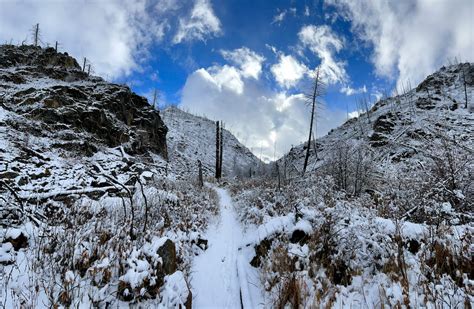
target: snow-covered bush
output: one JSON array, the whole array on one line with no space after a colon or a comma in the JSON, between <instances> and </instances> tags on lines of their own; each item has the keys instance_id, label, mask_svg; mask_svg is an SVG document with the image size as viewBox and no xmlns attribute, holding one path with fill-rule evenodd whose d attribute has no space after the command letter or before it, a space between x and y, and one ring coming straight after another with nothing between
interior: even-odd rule
<instances>
[{"instance_id":1,"label":"snow-covered bush","mask_svg":"<svg viewBox=\"0 0 474 309\"><path fill-rule=\"evenodd\" d=\"M283 186L280 191L272 180L235 185L232 189L240 219L257 225L254 239L249 239L248 243L254 245L256 254L251 264L261 270L261 278L267 294L268 305L279 307L289 305L307 308L333 306L393 307L402 305L407 307L432 306L456 306L474 302L472 291L473 283L470 250L474 228L470 224L460 225L448 220L440 220L437 224L409 222L401 215L401 211L386 211L381 218L382 192L376 197L365 193L355 199L339 191L330 178L311 176ZM444 204L439 211L446 213L454 210Z\"/></svg>"},{"instance_id":2,"label":"snow-covered bush","mask_svg":"<svg viewBox=\"0 0 474 309\"><path fill-rule=\"evenodd\" d=\"M3 296L3 301L12 306L23 304L29 307L39 303L43 306L104 306L122 302L152 304L157 305L162 301L184 306L189 290L186 284L180 284L186 290L173 292L181 295L184 302L177 303L174 295L167 295L173 274L179 270L183 281L188 277L192 257L202 250L195 243L207 226L208 218L217 212L217 198L214 191L208 188L198 188L192 183L181 181L171 181L161 178L155 181L142 179L143 193L137 182L131 197L105 194L98 200L85 196L79 198L68 207L58 204L63 214L54 226L31 227L24 232L29 237L29 247L18 252L12 250L9 242L1 247L1 259L5 272L13 275L4 278L4 284L9 287L9 293ZM15 293L14 285L22 284L27 292ZM7 236L12 232L7 229L3 238L8 241ZM148 216L146 229L144 229L145 216ZM130 233L133 219L133 234ZM133 203L134 215L131 215Z\"/></svg>"}]
</instances>

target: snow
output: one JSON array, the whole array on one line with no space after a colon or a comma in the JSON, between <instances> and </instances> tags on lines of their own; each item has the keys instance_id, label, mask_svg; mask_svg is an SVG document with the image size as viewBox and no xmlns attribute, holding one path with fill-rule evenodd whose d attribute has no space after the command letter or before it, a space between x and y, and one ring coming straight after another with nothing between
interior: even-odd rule
<instances>
[{"instance_id":1,"label":"snow","mask_svg":"<svg viewBox=\"0 0 474 309\"><path fill-rule=\"evenodd\" d=\"M294 214L292 213L286 214L288 215L272 218L268 217L268 221L265 224L259 225L255 234L251 233L247 235L245 243L248 244L257 244L263 240L270 237L275 234L284 231L289 231L293 227L294 223Z\"/></svg>"},{"instance_id":2,"label":"snow","mask_svg":"<svg viewBox=\"0 0 474 309\"><path fill-rule=\"evenodd\" d=\"M111 148L97 142L97 150L91 157L78 155L66 149L71 138L82 144L92 137L86 132L69 127L30 135L30 128L43 128L43 121L29 118L28 113L42 106L41 99L30 104L17 104L15 93L33 87L37 98L58 86L95 88L98 95L110 90L106 84L92 80L67 82L40 76L29 76L24 84L4 83L0 85L4 107L0 105L0 172L14 174L8 181L23 200L22 208L9 191L0 191L0 209L22 214L20 222L12 222L10 215L2 216L1 241L24 234L28 236L28 247L16 252L9 241L0 245L0 293L0 303L8 308L20 307L49 308L64 287L71 289L72 307L128 307L179 308L185 305L192 289L194 308L253 308L274 306L286 278L293 276L298 280L307 307L366 308L393 307L409 298L410 306L440 307L472 301L472 280L459 266L454 276L430 265L435 245L445 245L461 262L470 261L474 248L471 239L474 233L472 208L467 208L461 219L457 218L460 203L467 204L473 195L468 189L452 190L450 200L441 199L432 204L432 193L438 194L430 184L427 193L409 201L396 180L407 170L412 171L413 187L418 187L431 162L425 155L438 156L443 134L449 136L467 150L464 154L472 157L473 112L453 105L463 101L463 92L459 91L459 73L454 65L432 75L440 86L429 86L431 94L413 90L404 95L379 101L372 109L370 122L364 114L350 120L318 141L319 157L311 155L307 182L300 177L304 150L302 145L294 147L285 158L285 182L291 180L293 187L283 184L283 190L265 190L266 181L274 189L271 179L255 179L244 193L229 188L234 195L234 202L225 188L199 188L193 184L197 174L197 160L202 160L204 176L212 176L215 160L215 122L171 107L161 114L169 128L168 139L170 162L165 162L158 154L128 155L123 145ZM334 182L312 178L325 170L341 140L355 150L367 147L377 168L376 178L394 191L367 187L376 193L353 196L351 190L334 190ZM224 176L243 176L262 163L226 129L224 135ZM157 280L157 264L164 260L156 251L168 240L174 241L177 255L177 271L165 277L157 296L146 289ZM322 266L319 257L325 254L330 262L345 262L353 281L340 284L331 281L329 264ZM387 145L372 147L370 138L379 133L374 126L376 119L391 114L394 131L381 133ZM272 244L258 269L248 263L255 255L255 246L266 238ZM417 209L412 204L421 205L441 219L435 224L410 217ZM399 254L400 237L403 245L402 255L407 267L408 289L400 283L396 258ZM119 279L130 284L131 303L116 299ZM289 243L290 236L297 229L311 235L302 242ZM432 110L415 107L418 99L430 99L434 105ZM289 258L294 269L281 271L279 264L272 262ZM145 195L149 207L148 229L143 231ZM246 186L241 180L226 178L230 186ZM136 239L129 238L130 222L135 222ZM220 202L218 213L212 189L216 191ZM196 244L202 239L208 240L208 249ZM23 67L0 69L6 71L29 70ZM460 171L471 171L471 159ZM76 266L77 262L84 262L83 275ZM387 204L392 198L395 207L386 209ZM471 98L473 89L471 82L467 90ZM138 174L143 185L133 181ZM133 221L130 217L132 205L135 209ZM69 260L67 266L61 258Z\"/></svg>"},{"instance_id":3,"label":"snow","mask_svg":"<svg viewBox=\"0 0 474 309\"><path fill-rule=\"evenodd\" d=\"M23 230L22 229L14 228L10 228L12 229L8 229L5 235L5 238L16 239L22 234Z\"/></svg>"},{"instance_id":4,"label":"snow","mask_svg":"<svg viewBox=\"0 0 474 309\"><path fill-rule=\"evenodd\" d=\"M167 141L170 163L177 174L197 177L198 172L197 161L201 160L204 176L214 174L215 158L215 138L216 126L215 122L206 118L193 115L174 107L169 107L160 112L164 122L168 126ZM248 175L250 169L254 171L262 162L234 136L228 131L223 129L223 174L225 177L238 175Z\"/></svg>"},{"instance_id":5,"label":"snow","mask_svg":"<svg viewBox=\"0 0 474 309\"><path fill-rule=\"evenodd\" d=\"M213 223L209 228L205 236L208 241L208 249L194 259L191 274L191 284L194 298L193 303L193 308L242 308L240 297L242 293L242 303L245 308L256 308L259 300L258 287L256 292L254 286L250 287L249 283L249 276L255 275L249 264L251 253L244 249L245 253L241 253L241 247L244 234L233 207L232 199L227 191L221 188L216 188L219 197L220 211L220 216L218 221ZM250 280L255 280L255 277L251 277Z\"/></svg>"},{"instance_id":6,"label":"snow","mask_svg":"<svg viewBox=\"0 0 474 309\"><path fill-rule=\"evenodd\" d=\"M172 308L183 308L185 304L189 294L188 290L188 286L183 274L181 271L177 271L172 274L165 277L165 282L163 287L160 292L164 295L162 301L158 307L159 309Z\"/></svg>"},{"instance_id":7,"label":"snow","mask_svg":"<svg viewBox=\"0 0 474 309\"><path fill-rule=\"evenodd\" d=\"M13 247L11 243L7 242L8 243L3 243L0 248L0 263L6 263L13 262L14 260L14 256Z\"/></svg>"},{"instance_id":8,"label":"snow","mask_svg":"<svg viewBox=\"0 0 474 309\"><path fill-rule=\"evenodd\" d=\"M305 220L301 220L297 222L293 229L293 231L298 230L300 230L306 233L306 234L310 234L311 233L313 229L312 230L311 224L309 221Z\"/></svg>"}]
</instances>

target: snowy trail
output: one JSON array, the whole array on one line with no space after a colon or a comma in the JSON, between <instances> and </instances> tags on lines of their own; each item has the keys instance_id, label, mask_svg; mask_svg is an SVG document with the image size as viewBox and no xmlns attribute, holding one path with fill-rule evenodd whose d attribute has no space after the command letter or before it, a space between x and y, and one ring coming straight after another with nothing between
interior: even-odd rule
<instances>
[{"instance_id":1,"label":"snowy trail","mask_svg":"<svg viewBox=\"0 0 474 309\"><path fill-rule=\"evenodd\" d=\"M248 276L253 274L254 272L248 262L248 255L244 255L239 248L241 246L243 238L243 231L234 211L231 198L229 194L225 189L215 188L219 196L220 212L220 216L219 221L211 225L207 231L208 249L204 252L195 258L192 269L191 279L191 283L193 295L193 308L242 308L241 301L241 290L242 292L242 302L244 308L256 308L251 298L258 298L259 292L257 287L253 286L258 291L249 291Z\"/></svg>"}]
</instances>

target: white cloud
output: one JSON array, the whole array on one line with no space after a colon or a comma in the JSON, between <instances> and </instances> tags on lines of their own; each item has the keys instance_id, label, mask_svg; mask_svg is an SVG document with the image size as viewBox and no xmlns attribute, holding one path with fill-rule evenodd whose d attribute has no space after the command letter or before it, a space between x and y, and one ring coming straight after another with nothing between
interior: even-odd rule
<instances>
[{"instance_id":1,"label":"white cloud","mask_svg":"<svg viewBox=\"0 0 474 309\"><path fill-rule=\"evenodd\" d=\"M365 85L363 87L357 88L353 88L348 85L344 85L340 90L340 92L345 94L348 96L354 95L357 94L366 93L367 91L367 89Z\"/></svg>"},{"instance_id":2,"label":"white cloud","mask_svg":"<svg viewBox=\"0 0 474 309\"><path fill-rule=\"evenodd\" d=\"M217 36L222 33L220 20L215 15L209 0L196 0L193 9L188 17L179 19L179 28L172 41L176 44L185 41L200 40L204 40L208 37L213 36Z\"/></svg>"},{"instance_id":3,"label":"white cloud","mask_svg":"<svg viewBox=\"0 0 474 309\"><path fill-rule=\"evenodd\" d=\"M292 56L288 55L281 54L279 57L279 62L271 67L271 71L279 85L288 89L296 85L298 81L302 79L308 71L307 67Z\"/></svg>"},{"instance_id":4,"label":"white cloud","mask_svg":"<svg viewBox=\"0 0 474 309\"><path fill-rule=\"evenodd\" d=\"M284 10L283 11L276 15L275 15L273 19L272 24L279 24L285 19L287 12L288 11Z\"/></svg>"},{"instance_id":5,"label":"white cloud","mask_svg":"<svg viewBox=\"0 0 474 309\"><path fill-rule=\"evenodd\" d=\"M38 1L28 0L24 1L2 1L0 13L0 40L5 41L12 39L15 44L26 39L27 44L31 42L29 31L33 23L39 23L42 36L43 45L49 44L54 45L55 41L59 41L61 49L66 51L78 58L86 57L91 60L95 72L112 78L128 74L138 66L143 54L139 55L136 51L141 47L149 45L153 40L159 41L163 38L165 25L151 18L146 9L147 1L143 0L130 2L121 0L111 1L90 1L86 2L74 1Z\"/></svg>"},{"instance_id":6,"label":"white cloud","mask_svg":"<svg viewBox=\"0 0 474 309\"><path fill-rule=\"evenodd\" d=\"M380 101L383 97L383 93L377 90L375 90L372 94L371 92L371 96L374 96L375 98L375 102L376 102Z\"/></svg>"},{"instance_id":7,"label":"white cloud","mask_svg":"<svg viewBox=\"0 0 474 309\"><path fill-rule=\"evenodd\" d=\"M343 42L327 25L321 26L308 25L303 27L298 34L301 45L308 48L321 59L320 69L324 80L328 83L346 82L347 76L345 69L345 63L336 61L334 54L340 51L343 47Z\"/></svg>"},{"instance_id":8,"label":"white cloud","mask_svg":"<svg viewBox=\"0 0 474 309\"><path fill-rule=\"evenodd\" d=\"M15 0L5 1L1 1L0 17L0 41L18 44L25 40L27 44L32 42L30 32L32 25L39 23L42 36L43 47L47 44L54 45L55 41L60 42L60 50L66 51L79 60L86 56L91 62L95 73L109 79L115 79L126 76L135 70L140 70L143 63L149 56L148 48L155 43L161 43L165 40L168 33L175 31L171 25L183 12L181 2L174 0L137 0L133 1L121 0L93 1L57 1ZM188 19L183 19L182 39L203 39L208 35L215 35L216 31L220 31L220 22L213 14L208 1L202 0L197 0Z\"/></svg>"},{"instance_id":9,"label":"white cloud","mask_svg":"<svg viewBox=\"0 0 474 309\"><path fill-rule=\"evenodd\" d=\"M350 112L348 113L348 117L349 119L353 118L357 118L361 113L362 115L362 112L356 110L352 112Z\"/></svg>"},{"instance_id":10,"label":"white cloud","mask_svg":"<svg viewBox=\"0 0 474 309\"><path fill-rule=\"evenodd\" d=\"M244 83L241 77L240 72L236 68L232 66L225 65L223 66L214 66L207 69L202 68L193 73L198 75L209 83L209 86L215 87L217 90L222 91L223 88L236 94L241 94L244 89Z\"/></svg>"},{"instance_id":11,"label":"white cloud","mask_svg":"<svg viewBox=\"0 0 474 309\"><path fill-rule=\"evenodd\" d=\"M262 69L262 64L265 59L264 57L256 53L245 47L240 48L232 51L227 51L223 50L221 53L225 59L240 67L241 72L244 77L251 78L258 80Z\"/></svg>"},{"instance_id":12,"label":"white cloud","mask_svg":"<svg viewBox=\"0 0 474 309\"><path fill-rule=\"evenodd\" d=\"M409 80L413 83L418 83L425 77L437 69L449 59L457 58L464 61L474 61L474 21L473 17L474 3L470 0L433 1L429 0L385 1L374 1L326 0L326 3L335 5L339 13L352 22L352 30L360 38L374 46L372 60L379 75L398 79L398 86Z\"/></svg>"},{"instance_id":13,"label":"white cloud","mask_svg":"<svg viewBox=\"0 0 474 309\"><path fill-rule=\"evenodd\" d=\"M304 16L308 16L306 17L310 16L310 10L308 6L305 6L304 12Z\"/></svg>"},{"instance_id":14,"label":"white cloud","mask_svg":"<svg viewBox=\"0 0 474 309\"><path fill-rule=\"evenodd\" d=\"M299 93L295 94L290 94L285 91L275 92L263 85L261 81L253 79L238 79L233 74L240 71L236 68L225 65L219 67L215 66L210 68L197 70L189 76L183 89L180 106L194 113L203 114L215 120L223 120L226 125L235 135L258 155L262 154L263 158L267 160L273 159L276 145L276 156L279 157L288 151L292 145L298 145L306 139L310 115L309 109L305 102L305 96ZM345 111L326 109L319 114L317 124L317 132L318 136L325 134L336 125L345 121L347 116ZM218 75L232 76L237 85L241 82L241 92L235 89L240 87L227 87L226 79Z\"/></svg>"}]
</instances>

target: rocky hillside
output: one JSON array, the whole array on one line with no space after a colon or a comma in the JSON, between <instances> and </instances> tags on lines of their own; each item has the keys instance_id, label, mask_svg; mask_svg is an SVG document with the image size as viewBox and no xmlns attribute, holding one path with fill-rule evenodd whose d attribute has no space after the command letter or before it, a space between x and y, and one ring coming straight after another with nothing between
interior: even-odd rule
<instances>
[{"instance_id":1,"label":"rocky hillside","mask_svg":"<svg viewBox=\"0 0 474 309\"><path fill-rule=\"evenodd\" d=\"M450 174L458 179L449 184L452 190L458 189L469 195L470 199L474 198L474 188L472 184L474 148L474 67L470 62L442 68L428 77L414 89L407 89L404 93L378 101L368 112L351 119L322 138L317 139L315 147L311 145L308 171L330 172L336 176L336 180L341 187L349 193L357 193L363 190L375 188L369 180L390 185L391 179L385 176L408 170L423 176L429 167L439 166L439 173ZM306 146L303 144L291 149L289 153L279 160L280 166L286 166L285 174L290 178L302 173ZM360 171L370 167L374 173L363 181L355 184L356 173L354 163L361 163ZM456 167L447 166L450 158L455 158ZM335 166L342 167L344 171L334 171ZM469 103L467 110L465 106L466 94ZM464 77L466 82L466 93L464 91Z\"/></svg>"},{"instance_id":2,"label":"rocky hillside","mask_svg":"<svg viewBox=\"0 0 474 309\"><path fill-rule=\"evenodd\" d=\"M316 151L311 144L310 164L304 176L302 172L306 145L295 147L278 162L280 178L253 180L232 184L233 197L240 220L249 232L246 246L255 248L250 264L259 270L261 285L264 289L264 307L293 308L472 308L474 304L473 290L474 282L473 246L474 226L474 109L474 65L467 63L442 68L428 77L415 88L393 97L380 100L368 112L348 121L317 141ZM469 101L468 109L464 106L466 95Z\"/></svg>"},{"instance_id":3,"label":"rocky hillside","mask_svg":"<svg viewBox=\"0 0 474 309\"><path fill-rule=\"evenodd\" d=\"M146 307L191 306L192 297L187 282L191 257L203 250L196 243L216 209L215 193L207 188L198 188L192 182L176 181L176 175L167 168L166 128L159 114L141 97L132 92L128 87L107 82L100 78L84 73L76 61L66 53L58 53L51 48L3 45L0 50L0 282L3 291L0 302L9 308L20 307L123 307L139 303Z\"/></svg>"},{"instance_id":4,"label":"rocky hillside","mask_svg":"<svg viewBox=\"0 0 474 309\"><path fill-rule=\"evenodd\" d=\"M149 150L166 158L167 154L166 141L167 130L158 113L147 103L146 99L131 92L128 87L109 83L97 77L90 77L80 68L75 59L64 53L56 53L53 48L42 49L29 46L14 47L5 45L0 47L0 78L2 82L0 90L0 104L5 111L14 113L20 116L7 120L8 126L36 137L48 137L55 140L53 148L66 148L87 155L93 154L100 145L115 147L122 145L128 154L142 154Z\"/></svg>"},{"instance_id":5,"label":"rocky hillside","mask_svg":"<svg viewBox=\"0 0 474 309\"><path fill-rule=\"evenodd\" d=\"M169 156L171 165L185 173L197 175L197 160L201 161L203 165L203 171L206 175L210 176L214 175L215 169L215 137L216 127L215 122L208 119L190 114L175 107L169 107L162 112L163 120L169 129L167 137ZM258 167L263 164L248 148L243 145L228 131L224 129L223 134L223 177L244 176L255 173Z\"/></svg>"}]
</instances>

